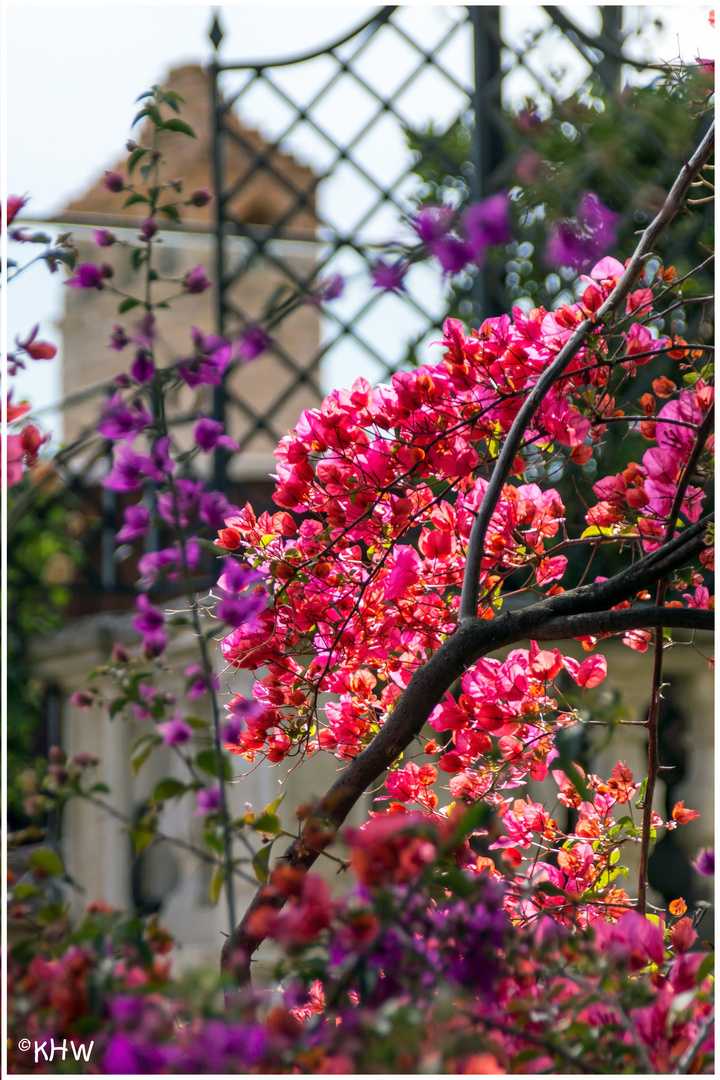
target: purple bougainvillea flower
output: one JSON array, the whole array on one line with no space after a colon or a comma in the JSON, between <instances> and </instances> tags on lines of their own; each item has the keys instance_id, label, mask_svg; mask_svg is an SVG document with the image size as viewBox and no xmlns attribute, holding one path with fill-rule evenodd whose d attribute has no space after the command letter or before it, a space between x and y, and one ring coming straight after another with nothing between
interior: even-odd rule
<instances>
[{"instance_id":1,"label":"purple bougainvillea flower","mask_svg":"<svg viewBox=\"0 0 720 1080\"><path fill-rule=\"evenodd\" d=\"M140 584L142 588L148 588L155 582L160 573L167 572L168 580L176 580L179 576L183 564L178 545L155 552L148 552L138 559L138 569L142 577ZM194 570L199 566L201 555L201 549L199 543L193 538L189 538L184 545L184 562L189 570Z\"/></svg>"},{"instance_id":2,"label":"purple bougainvillea flower","mask_svg":"<svg viewBox=\"0 0 720 1080\"><path fill-rule=\"evenodd\" d=\"M208 675L204 668L199 664L193 664L186 667L184 673L187 681L185 694L190 699L194 699L208 692L209 686ZM216 676L212 675L211 682L214 689L218 691L220 684Z\"/></svg>"},{"instance_id":3,"label":"purple bougainvillea flower","mask_svg":"<svg viewBox=\"0 0 720 1080\"><path fill-rule=\"evenodd\" d=\"M698 873L705 876L714 876L714 850L710 848L705 848L700 850L693 864Z\"/></svg>"},{"instance_id":4,"label":"purple bougainvillea flower","mask_svg":"<svg viewBox=\"0 0 720 1080\"><path fill-rule=\"evenodd\" d=\"M175 481L174 492L164 492L158 495L157 499L158 513L169 525L186 527L195 516L197 512L200 497L203 487L202 481L193 481L188 478L180 478Z\"/></svg>"},{"instance_id":5,"label":"purple bougainvillea flower","mask_svg":"<svg viewBox=\"0 0 720 1080\"><path fill-rule=\"evenodd\" d=\"M178 565L178 551L173 548L166 548L156 552L148 552L138 559L138 570L142 576L141 585L146 588L153 584L161 572Z\"/></svg>"},{"instance_id":6,"label":"purple bougainvillea flower","mask_svg":"<svg viewBox=\"0 0 720 1080\"><path fill-rule=\"evenodd\" d=\"M422 243L428 245L445 237L451 229L455 213L454 208L448 205L428 205L420 208L412 222L414 228Z\"/></svg>"},{"instance_id":7,"label":"purple bougainvillea flower","mask_svg":"<svg viewBox=\"0 0 720 1080\"><path fill-rule=\"evenodd\" d=\"M206 276L203 265L199 265L186 273L182 282L184 288L191 294L197 294L201 293L211 286L212 282Z\"/></svg>"},{"instance_id":8,"label":"purple bougainvillea flower","mask_svg":"<svg viewBox=\"0 0 720 1080\"><path fill-rule=\"evenodd\" d=\"M140 349L136 354L135 358L131 366L130 372L133 379L140 384L143 385L152 380L155 373L155 368L152 359L144 350Z\"/></svg>"},{"instance_id":9,"label":"purple bougainvillea flower","mask_svg":"<svg viewBox=\"0 0 720 1080\"><path fill-rule=\"evenodd\" d=\"M272 345L273 339L267 334L263 328L258 325L251 325L247 327L238 340L237 345L237 354L238 358L246 362L253 360L258 356L266 349Z\"/></svg>"},{"instance_id":10,"label":"purple bougainvillea flower","mask_svg":"<svg viewBox=\"0 0 720 1080\"><path fill-rule=\"evenodd\" d=\"M106 170L104 177L104 185L109 191L117 193L124 190L126 180L123 174Z\"/></svg>"},{"instance_id":11,"label":"purple bougainvillea flower","mask_svg":"<svg viewBox=\"0 0 720 1080\"><path fill-rule=\"evenodd\" d=\"M449 235L428 244L428 250L440 263L446 276L460 273L473 259L473 250L467 241L455 236Z\"/></svg>"},{"instance_id":12,"label":"purple bougainvillea flower","mask_svg":"<svg viewBox=\"0 0 720 1080\"><path fill-rule=\"evenodd\" d=\"M72 288L84 289L95 288L99 290L104 289L104 277L102 268L94 264L87 263L78 265L75 271L74 275L64 283Z\"/></svg>"},{"instance_id":13,"label":"purple bougainvillea flower","mask_svg":"<svg viewBox=\"0 0 720 1080\"><path fill-rule=\"evenodd\" d=\"M332 273L326 278L320 280L317 284L317 292L316 294L321 301L328 302L338 298L342 295L345 285L345 278L339 273Z\"/></svg>"},{"instance_id":14,"label":"purple bougainvillea flower","mask_svg":"<svg viewBox=\"0 0 720 1080\"><path fill-rule=\"evenodd\" d=\"M143 480L148 474L148 467L152 467L150 460L146 455L136 453L127 443L114 447L113 454L113 466L110 472L102 481L103 486L118 492L128 492L141 489Z\"/></svg>"},{"instance_id":15,"label":"purple bougainvillea flower","mask_svg":"<svg viewBox=\"0 0 720 1080\"><path fill-rule=\"evenodd\" d=\"M124 524L115 537L117 543L127 543L147 534L149 529L150 517L148 509L140 504L125 507L123 516Z\"/></svg>"},{"instance_id":16,"label":"purple bougainvillea flower","mask_svg":"<svg viewBox=\"0 0 720 1080\"><path fill-rule=\"evenodd\" d=\"M164 616L161 610L153 605L144 594L139 594L136 598L136 607L139 613L133 619L133 624L137 630L144 634L146 634L161 628L164 623Z\"/></svg>"},{"instance_id":17,"label":"purple bougainvillea flower","mask_svg":"<svg viewBox=\"0 0 720 1080\"><path fill-rule=\"evenodd\" d=\"M617 238L617 223L620 217L603 204L594 192L585 192L579 201L576 221L557 222L551 230L545 253L545 263L554 266L565 266L578 270L584 270L615 245Z\"/></svg>"},{"instance_id":18,"label":"purple bougainvillea flower","mask_svg":"<svg viewBox=\"0 0 720 1080\"><path fill-rule=\"evenodd\" d=\"M229 596L219 601L215 610L216 616L230 626L234 628L245 627L252 630L257 624L257 616L266 608L267 596L261 593L251 593L244 596L233 597Z\"/></svg>"},{"instance_id":19,"label":"purple bougainvillea flower","mask_svg":"<svg viewBox=\"0 0 720 1080\"><path fill-rule=\"evenodd\" d=\"M208 452L219 445L233 451L239 450L238 444L228 436L224 434L224 427L222 422L213 420L209 418L200 418L195 425L193 433L195 442L204 452Z\"/></svg>"},{"instance_id":20,"label":"purple bougainvillea flower","mask_svg":"<svg viewBox=\"0 0 720 1080\"><path fill-rule=\"evenodd\" d=\"M179 745L187 742L193 737L193 729L181 717L177 712L172 719L166 722L157 725L159 731L162 733L163 741L166 745Z\"/></svg>"},{"instance_id":21,"label":"purple bougainvillea flower","mask_svg":"<svg viewBox=\"0 0 720 1080\"><path fill-rule=\"evenodd\" d=\"M142 647L142 653L147 658L152 658L160 656L166 649L168 642L167 634L163 630L159 629L145 634L143 638Z\"/></svg>"},{"instance_id":22,"label":"purple bougainvillea flower","mask_svg":"<svg viewBox=\"0 0 720 1080\"><path fill-rule=\"evenodd\" d=\"M158 227L153 217L151 215L142 221L140 229L140 237L145 241L149 241L158 232Z\"/></svg>"},{"instance_id":23,"label":"purple bougainvillea flower","mask_svg":"<svg viewBox=\"0 0 720 1080\"><path fill-rule=\"evenodd\" d=\"M196 796L198 807L192 815L196 817L216 812L220 809L221 801L221 793L219 788L211 788L197 790Z\"/></svg>"},{"instance_id":24,"label":"purple bougainvillea flower","mask_svg":"<svg viewBox=\"0 0 720 1080\"><path fill-rule=\"evenodd\" d=\"M108 348L118 351L120 351L128 345L132 340L127 334L124 328L118 324L114 324Z\"/></svg>"},{"instance_id":25,"label":"purple bougainvillea flower","mask_svg":"<svg viewBox=\"0 0 720 1080\"><path fill-rule=\"evenodd\" d=\"M499 192L482 201L469 205L463 216L462 225L475 262L483 260L487 247L508 243L511 239L510 216L510 200L507 192Z\"/></svg>"},{"instance_id":26,"label":"purple bougainvillea flower","mask_svg":"<svg viewBox=\"0 0 720 1080\"><path fill-rule=\"evenodd\" d=\"M216 491L202 492L200 497L199 518L213 530L219 530L224 527L226 518L240 511L229 504L223 493Z\"/></svg>"},{"instance_id":27,"label":"purple bougainvillea flower","mask_svg":"<svg viewBox=\"0 0 720 1080\"><path fill-rule=\"evenodd\" d=\"M617 232L617 224L621 216L604 205L595 193L586 190L581 198L578 208L578 221L582 230L591 233L599 250L603 251L615 244Z\"/></svg>"},{"instance_id":28,"label":"purple bougainvillea flower","mask_svg":"<svg viewBox=\"0 0 720 1080\"><path fill-rule=\"evenodd\" d=\"M177 366L178 375L192 388L202 385L220 386L226 369L232 358L232 346L228 341L216 335L204 335L196 327L192 327L191 334L195 354L179 359Z\"/></svg>"},{"instance_id":29,"label":"purple bougainvillea flower","mask_svg":"<svg viewBox=\"0 0 720 1080\"><path fill-rule=\"evenodd\" d=\"M98 228L93 230L93 238L96 245L102 248L112 246L116 241L115 235L111 230L104 228Z\"/></svg>"},{"instance_id":30,"label":"purple bougainvillea flower","mask_svg":"<svg viewBox=\"0 0 720 1080\"><path fill-rule=\"evenodd\" d=\"M190 204L197 207L202 207L208 205L213 199L213 194L212 189L205 187L194 190L190 196L189 201Z\"/></svg>"},{"instance_id":31,"label":"purple bougainvillea flower","mask_svg":"<svg viewBox=\"0 0 720 1080\"><path fill-rule=\"evenodd\" d=\"M173 470L173 463L169 454L170 436L163 436L154 443L151 452L151 459L156 471L155 479L162 479L166 475L171 475Z\"/></svg>"},{"instance_id":32,"label":"purple bougainvillea flower","mask_svg":"<svg viewBox=\"0 0 720 1080\"><path fill-rule=\"evenodd\" d=\"M152 416L138 400L127 405L118 392L110 398L104 408L96 430L112 441L133 439L139 432L144 430L153 423Z\"/></svg>"},{"instance_id":33,"label":"purple bougainvillea flower","mask_svg":"<svg viewBox=\"0 0 720 1080\"><path fill-rule=\"evenodd\" d=\"M409 264L401 259L393 264L387 264L381 259L372 267L371 276L373 286L388 291L397 291L404 290L404 278L407 272Z\"/></svg>"},{"instance_id":34,"label":"purple bougainvillea flower","mask_svg":"<svg viewBox=\"0 0 720 1080\"><path fill-rule=\"evenodd\" d=\"M255 586L263 581L262 574L250 568L232 556L225 556L222 563L223 571L218 580L218 587L226 594L236 594L246 588Z\"/></svg>"}]
</instances>

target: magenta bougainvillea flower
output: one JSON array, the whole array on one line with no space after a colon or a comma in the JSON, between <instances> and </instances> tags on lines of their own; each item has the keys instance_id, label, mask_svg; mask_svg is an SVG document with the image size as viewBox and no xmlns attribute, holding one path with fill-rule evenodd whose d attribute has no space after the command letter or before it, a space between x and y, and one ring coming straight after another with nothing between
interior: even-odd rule
<instances>
[{"instance_id":1,"label":"magenta bougainvillea flower","mask_svg":"<svg viewBox=\"0 0 720 1080\"><path fill-rule=\"evenodd\" d=\"M94 288L100 290L104 288L104 276L101 267L94 264L86 263L81 264L77 267L73 276L68 279L65 284L73 288L84 289Z\"/></svg>"}]
</instances>

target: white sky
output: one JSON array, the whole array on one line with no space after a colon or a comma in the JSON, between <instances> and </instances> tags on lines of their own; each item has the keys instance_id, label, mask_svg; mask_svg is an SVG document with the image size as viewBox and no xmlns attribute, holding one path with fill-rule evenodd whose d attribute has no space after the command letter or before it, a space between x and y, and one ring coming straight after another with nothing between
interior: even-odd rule
<instances>
[{"instance_id":1,"label":"white sky","mask_svg":"<svg viewBox=\"0 0 720 1080\"><path fill-rule=\"evenodd\" d=\"M122 155L136 97L181 62L206 62L212 55L207 35L212 19L212 6L174 5L33 5L7 5L6 99L8 193L32 195L28 209L34 216L53 213L82 192ZM342 4L280 6L266 3L261 6L223 5L219 14L225 34L220 53L224 61L277 58L297 54L329 44L368 18L377 7ZM710 5L688 4L682 7L627 7L626 19L644 30L644 59L715 57L715 38L707 20ZM60 316L63 290L59 274L51 278L39 268L16 282L9 300L9 334L23 333L40 319L46 337L56 340L51 323ZM17 386L16 397L29 396L37 408L59 397L58 361L35 366L30 379ZM538 16L536 7L518 4L506 8L507 25L518 42ZM243 117L272 136L282 117L258 95L254 113ZM418 25L430 28L434 19L451 20L459 9L412 5L403 17L418 19ZM453 117L453 102L436 94L435 118ZM567 15L593 26L593 8L574 5ZM337 217L348 194L337 188L327 207ZM343 102L329 105L328 124L343 125ZM465 55L450 53L447 58L469 80ZM664 22L662 32L652 24L656 16ZM522 96L523 88L519 82L512 92ZM422 113L412 119L430 119ZM388 150L388 168L394 151Z\"/></svg>"}]
</instances>

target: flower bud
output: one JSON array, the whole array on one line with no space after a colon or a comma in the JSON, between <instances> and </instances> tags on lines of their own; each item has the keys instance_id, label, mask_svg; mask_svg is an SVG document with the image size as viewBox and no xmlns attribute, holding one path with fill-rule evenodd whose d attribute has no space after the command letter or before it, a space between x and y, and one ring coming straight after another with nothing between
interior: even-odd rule
<instances>
[{"instance_id":1,"label":"flower bud","mask_svg":"<svg viewBox=\"0 0 720 1080\"><path fill-rule=\"evenodd\" d=\"M205 188L196 189L190 196L189 201L190 204L197 207L202 207L207 205L213 200L213 194L210 188L205 187Z\"/></svg>"},{"instance_id":2,"label":"flower bud","mask_svg":"<svg viewBox=\"0 0 720 1080\"><path fill-rule=\"evenodd\" d=\"M104 178L104 184L108 190L115 193L120 192L125 189L125 178L122 174L106 170Z\"/></svg>"}]
</instances>

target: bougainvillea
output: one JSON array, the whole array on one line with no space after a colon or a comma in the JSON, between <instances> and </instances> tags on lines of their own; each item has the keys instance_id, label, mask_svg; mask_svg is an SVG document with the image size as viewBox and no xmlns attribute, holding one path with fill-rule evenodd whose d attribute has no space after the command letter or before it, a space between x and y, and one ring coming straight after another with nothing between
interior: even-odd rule
<instances>
[{"instance_id":1,"label":"bougainvillea","mask_svg":"<svg viewBox=\"0 0 720 1080\"><path fill-rule=\"evenodd\" d=\"M157 87L143 99L152 145L134 145L127 174L107 173L107 189L145 204L134 262L145 270L145 298L120 298L119 314L143 306L140 320L113 328L109 348L134 352L99 420L98 432L115 447L104 487L139 499L126 505L117 543L134 542L162 523L168 546L142 554L134 626L142 638L139 658L117 644L107 665L72 699L79 709L99 703L149 724L131 751L136 770L159 745L181 754L189 777L160 779L141 819L128 827L138 852L155 836L164 802L192 794L204 847L166 836L212 866L210 898L227 897L230 932L222 955L229 1014L221 1020L211 994L170 977L167 936L157 925L92 906L80 927L69 933L62 905L41 907L42 881L62 874L59 857L45 848L33 856L33 882L14 889L18 921L39 913L55 930L13 956L14 1025L30 1024L33 1034L95 1033L105 1072L409 1072L686 1071L707 1069L711 1050L710 968L682 899L665 913L647 913L647 854L658 831L690 823L698 812L678 801L667 821L652 809L662 662L657 658L651 693L648 777L637 777L622 759L603 777L579 763L584 701L608 676L601 640L616 634L630 650L663 652L663 628L710 629L712 562L708 488L713 447L711 350L678 338L668 317L684 284L651 253L710 154L707 135L626 264L606 252L614 226L595 194L587 193L578 219L555 237L555 259L590 271L576 282L576 299L553 310L519 306L468 331L454 318L445 323L436 359L374 388L363 378L304 413L276 449L275 514L234 507L183 468L197 454L239 449L219 421L197 412L192 450L178 449L163 408L168 389L219 387L233 365L250 362L271 345L276 312L232 341L191 328L189 353L164 369L157 365L153 253L161 213L175 220L182 205L206 205L206 188L176 200L177 182L161 183L157 136L173 126L162 118L179 101ZM233 821L227 804L224 750L252 762L293 763L303 756L330 753L343 763L338 780L323 798L297 808L298 836L283 830L276 802ZM414 223L423 251L452 275L509 238L511 202L503 192L466 210L459 223L441 207L425 207ZM162 579L184 590L200 656L185 669L184 701L156 688L173 618L146 594ZM72 796L103 805L92 759L56 749L46 779L27 784L33 810L56 809ZM252 696L233 695L223 720L209 641L220 629L226 665L256 673ZM272 997L249 986L250 955L265 940L279 951L278 988ZM602 441L610 424L625 424L629 457L621 471L604 474ZM83 263L66 280L70 288L116 292L109 264ZM343 900L309 867L326 854L355 879ZM414 251L372 271L375 286L399 291ZM261 886L241 923L235 917L233 881L251 873ZM193 576L212 547L219 560L210 597L193 596ZM339 832L349 811L372 785L374 803L364 826ZM580 527L559 481L572 470L586 497ZM203 292L212 284L199 265L175 282L183 296ZM618 568L607 576L592 571L594 554L612 544ZM620 858L626 844L641 848L637 890ZM309 302L337 298L343 283L320 281ZM207 694L212 722L194 719L186 705ZM147 194L139 193L132 170L147 152ZM279 835L293 841L272 868L270 848ZM661 362L663 371L646 391L643 369ZM95 231L99 249L120 242L106 230ZM698 853L698 870L712 872L711 852ZM20 347L32 355L35 333Z\"/></svg>"}]
</instances>

